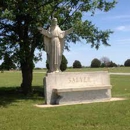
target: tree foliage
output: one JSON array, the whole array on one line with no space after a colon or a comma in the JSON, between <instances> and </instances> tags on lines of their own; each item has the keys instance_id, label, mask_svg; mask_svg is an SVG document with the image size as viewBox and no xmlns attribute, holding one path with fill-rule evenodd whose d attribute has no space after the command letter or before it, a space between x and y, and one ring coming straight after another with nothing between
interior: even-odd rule
<instances>
[{"instance_id":1,"label":"tree foliage","mask_svg":"<svg viewBox=\"0 0 130 130\"><path fill-rule=\"evenodd\" d=\"M107 57L103 57L99 60L101 61L101 66L104 67L108 67L110 64L110 59Z\"/></svg>"},{"instance_id":2,"label":"tree foliage","mask_svg":"<svg viewBox=\"0 0 130 130\"><path fill-rule=\"evenodd\" d=\"M109 36L112 32L111 30L107 30L103 31L99 29L90 21L86 19L82 20L83 13L91 13L92 16L94 16L95 11L98 10L106 12L115 7L116 1L114 0L110 1L104 0L51 0L1 0L0 3L0 59L2 59L5 54L5 52L9 52L17 62L21 65L22 77L22 82L21 86L24 92L27 93L31 91L32 79L33 75L33 61L38 61L41 57L41 52L37 55L34 53L36 49L42 51L44 47L43 39L42 35L38 32L37 27L40 26L44 27L45 29L49 27L50 21L53 16L58 18L59 25L64 31L72 26L74 27L74 33L67 36L65 48L68 49L67 43L71 41L75 42L82 39L86 40L86 43L90 43L91 47L94 47L98 49L101 44L109 45L108 40Z\"/></svg>"},{"instance_id":3,"label":"tree foliage","mask_svg":"<svg viewBox=\"0 0 130 130\"><path fill-rule=\"evenodd\" d=\"M112 61L108 60L110 59L106 57L102 57L101 60L100 60L96 58L94 58L91 62L91 67L117 67L117 64Z\"/></svg>"},{"instance_id":4,"label":"tree foliage","mask_svg":"<svg viewBox=\"0 0 130 130\"><path fill-rule=\"evenodd\" d=\"M67 68L68 61L67 60L65 56L63 55L62 54L62 59L61 63L60 68L61 71L65 71Z\"/></svg>"},{"instance_id":5,"label":"tree foliage","mask_svg":"<svg viewBox=\"0 0 130 130\"><path fill-rule=\"evenodd\" d=\"M130 67L130 59L127 59L124 64L124 66L128 67L129 65Z\"/></svg>"},{"instance_id":6,"label":"tree foliage","mask_svg":"<svg viewBox=\"0 0 130 130\"><path fill-rule=\"evenodd\" d=\"M3 70L7 70L16 69L16 66L12 60L11 56L8 56L10 55L6 53L4 56L4 60L0 66L0 69Z\"/></svg>"},{"instance_id":7,"label":"tree foliage","mask_svg":"<svg viewBox=\"0 0 130 130\"><path fill-rule=\"evenodd\" d=\"M67 68L67 67L68 62L65 56L63 55L62 54L62 59L61 63L60 68L61 71L65 71ZM46 63L46 67L49 71L49 65L47 60Z\"/></svg>"},{"instance_id":8,"label":"tree foliage","mask_svg":"<svg viewBox=\"0 0 130 130\"><path fill-rule=\"evenodd\" d=\"M73 64L73 68L82 68L81 62L77 60L75 60Z\"/></svg>"},{"instance_id":9,"label":"tree foliage","mask_svg":"<svg viewBox=\"0 0 130 130\"><path fill-rule=\"evenodd\" d=\"M101 63L101 61L99 59L95 58L94 58L91 63L91 67L93 68L97 68L100 67Z\"/></svg>"},{"instance_id":10,"label":"tree foliage","mask_svg":"<svg viewBox=\"0 0 130 130\"><path fill-rule=\"evenodd\" d=\"M117 67L117 64L111 61L108 66L109 67Z\"/></svg>"}]
</instances>

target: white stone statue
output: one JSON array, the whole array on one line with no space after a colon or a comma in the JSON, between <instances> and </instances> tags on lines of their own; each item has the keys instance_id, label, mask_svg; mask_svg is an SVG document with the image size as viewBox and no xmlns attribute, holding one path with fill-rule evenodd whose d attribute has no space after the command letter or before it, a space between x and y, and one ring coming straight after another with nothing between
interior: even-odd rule
<instances>
[{"instance_id":1,"label":"white stone statue","mask_svg":"<svg viewBox=\"0 0 130 130\"><path fill-rule=\"evenodd\" d=\"M53 18L52 21L50 28L47 30L43 29L42 27L38 27L38 29L40 32L40 33L44 35L44 38L45 50L47 54L47 60L49 64L49 72L59 72L60 70L60 66L62 58L62 56L64 49L64 43L65 45L64 40L66 35L71 33L73 30L73 28L71 28L65 31L62 31L58 25L57 24L57 19L55 18Z\"/></svg>"}]
</instances>

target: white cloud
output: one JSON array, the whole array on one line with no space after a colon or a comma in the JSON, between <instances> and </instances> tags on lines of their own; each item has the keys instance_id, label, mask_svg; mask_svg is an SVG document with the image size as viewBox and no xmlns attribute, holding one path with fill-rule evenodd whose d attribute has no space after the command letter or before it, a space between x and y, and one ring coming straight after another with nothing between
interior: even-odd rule
<instances>
[{"instance_id":1,"label":"white cloud","mask_svg":"<svg viewBox=\"0 0 130 130\"><path fill-rule=\"evenodd\" d=\"M127 21L125 22L130 21L130 15L110 15L112 16L104 17L103 20L114 20L125 21Z\"/></svg>"},{"instance_id":2,"label":"white cloud","mask_svg":"<svg viewBox=\"0 0 130 130\"><path fill-rule=\"evenodd\" d=\"M127 28L124 26L120 26L116 28L116 30L121 31L125 30Z\"/></svg>"},{"instance_id":3,"label":"white cloud","mask_svg":"<svg viewBox=\"0 0 130 130\"><path fill-rule=\"evenodd\" d=\"M119 15L110 17L112 19L129 19L130 17L130 15Z\"/></svg>"},{"instance_id":4,"label":"white cloud","mask_svg":"<svg viewBox=\"0 0 130 130\"><path fill-rule=\"evenodd\" d=\"M124 26L119 26L116 28L114 29L117 31L130 31L130 25L126 25Z\"/></svg>"},{"instance_id":5,"label":"white cloud","mask_svg":"<svg viewBox=\"0 0 130 130\"><path fill-rule=\"evenodd\" d=\"M115 41L119 44L127 44L128 45L129 44L130 46L130 39L119 39L121 40L117 40Z\"/></svg>"}]
</instances>

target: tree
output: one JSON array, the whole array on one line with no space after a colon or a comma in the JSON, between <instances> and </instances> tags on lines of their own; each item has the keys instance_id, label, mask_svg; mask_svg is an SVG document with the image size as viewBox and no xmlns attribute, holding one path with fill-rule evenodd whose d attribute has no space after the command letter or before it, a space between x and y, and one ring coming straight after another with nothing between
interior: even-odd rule
<instances>
[{"instance_id":1,"label":"tree","mask_svg":"<svg viewBox=\"0 0 130 130\"><path fill-rule=\"evenodd\" d=\"M111 1L112 2L101 0L96 1L86 0L68 0L70 1L62 0L25 0L1 0L0 7L0 59L5 52L9 52L13 57L21 66L22 76L22 80L21 87L24 93L27 94L31 92L32 90L33 68L33 62L38 60L42 57L40 57L34 53L36 49L40 52L43 50L44 46L43 39L42 35L38 32L37 27L42 26L47 29L53 16L58 18L60 28L65 30L73 26L74 28L74 33L67 36L65 48L68 49L67 43L71 41L74 42L79 41L82 39L86 40L86 43L91 43L91 47L98 49L101 43L104 45L109 45L108 39L112 31L110 30L103 31L98 29L92 22L85 19L82 22L82 17L83 13L91 13L94 17L94 13L97 9L106 12L113 8L116 4L115 0Z\"/></svg>"},{"instance_id":2,"label":"tree","mask_svg":"<svg viewBox=\"0 0 130 130\"><path fill-rule=\"evenodd\" d=\"M62 54L62 59L61 63L60 68L61 71L65 71L67 68L67 66L68 62L65 56L63 55ZM46 67L49 71L49 65L47 61L46 62Z\"/></svg>"},{"instance_id":3,"label":"tree","mask_svg":"<svg viewBox=\"0 0 130 130\"><path fill-rule=\"evenodd\" d=\"M101 63L101 61L96 58L94 59L93 59L91 63L91 67L96 68L100 67Z\"/></svg>"},{"instance_id":4,"label":"tree","mask_svg":"<svg viewBox=\"0 0 130 130\"><path fill-rule=\"evenodd\" d=\"M4 60L1 65L0 69L5 70L16 69L16 66L13 62L11 56L10 57L8 53L6 53L4 57Z\"/></svg>"},{"instance_id":5,"label":"tree","mask_svg":"<svg viewBox=\"0 0 130 130\"><path fill-rule=\"evenodd\" d=\"M127 59L124 64L124 66L128 67L129 65L130 67L130 59Z\"/></svg>"},{"instance_id":6,"label":"tree","mask_svg":"<svg viewBox=\"0 0 130 130\"><path fill-rule=\"evenodd\" d=\"M101 67L105 67L107 66L103 63L101 63Z\"/></svg>"},{"instance_id":7,"label":"tree","mask_svg":"<svg viewBox=\"0 0 130 130\"><path fill-rule=\"evenodd\" d=\"M109 67L117 67L117 64L111 61L108 66Z\"/></svg>"},{"instance_id":8,"label":"tree","mask_svg":"<svg viewBox=\"0 0 130 130\"><path fill-rule=\"evenodd\" d=\"M73 68L82 68L81 62L77 60L75 60L73 64Z\"/></svg>"},{"instance_id":9,"label":"tree","mask_svg":"<svg viewBox=\"0 0 130 130\"><path fill-rule=\"evenodd\" d=\"M67 68L68 61L67 60L65 56L63 55L62 54L62 59L60 67L61 71L65 71Z\"/></svg>"},{"instance_id":10,"label":"tree","mask_svg":"<svg viewBox=\"0 0 130 130\"><path fill-rule=\"evenodd\" d=\"M99 60L101 61L101 66L104 67L108 67L110 63L110 61L108 57L103 57Z\"/></svg>"}]
</instances>

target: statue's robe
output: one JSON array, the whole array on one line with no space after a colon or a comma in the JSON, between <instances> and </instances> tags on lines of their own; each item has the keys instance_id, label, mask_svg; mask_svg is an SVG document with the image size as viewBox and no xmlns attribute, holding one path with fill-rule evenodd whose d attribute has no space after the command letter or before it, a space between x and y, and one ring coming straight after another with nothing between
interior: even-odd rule
<instances>
[{"instance_id":1,"label":"statue's robe","mask_svg":"<svg viewBox=\"0 0 130 130\"><path fill-rule=\"evenodd\" d=\"M72 30L68 29L70 30L63 31L60 29L58 25L54 26L52 26L47 30L42 29L41 33L45 36L44 37L45 50L47 53L47 58L49 65L49 71L51 72L58 71L60 70L60 66L62 58L62 56L64 48L64 44L65 44L64 40L66 35L70 33L71 33Z\"/></svg>"}]
</instances>

